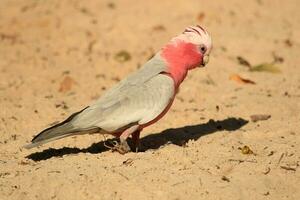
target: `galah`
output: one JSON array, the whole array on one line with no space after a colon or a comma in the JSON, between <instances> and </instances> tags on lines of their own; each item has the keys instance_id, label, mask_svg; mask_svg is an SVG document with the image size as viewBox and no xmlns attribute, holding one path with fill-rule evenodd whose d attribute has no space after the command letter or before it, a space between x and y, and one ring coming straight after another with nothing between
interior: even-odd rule
<instances>
[{"instance_id":1,"label":"galah","mask_svg":"<svg viewBox=\"0 0 300 200\"><path fill-rule=\"evenodd\" d=\"M119 138L119 142L114 144L112 148L123 154L131 150L127 142L127 137L132 136L136 148L138 144L140 133L144 128L155 123L167 113L171 106L181 84L187 75L188 71L198 67L205 66L208 62L210 52L212 48L212 41L210 36L205 29L198 25L187 27L182 33L175 37L168 43L137 71L126 78L110 89L101 97L93 103L82 110L73 114L64 121L58 124L44 130L32 139L31 143L25 146L25 148L32 148L54 140L76 135L90 133L111 134Z\"/></svg>"}]
</instances>

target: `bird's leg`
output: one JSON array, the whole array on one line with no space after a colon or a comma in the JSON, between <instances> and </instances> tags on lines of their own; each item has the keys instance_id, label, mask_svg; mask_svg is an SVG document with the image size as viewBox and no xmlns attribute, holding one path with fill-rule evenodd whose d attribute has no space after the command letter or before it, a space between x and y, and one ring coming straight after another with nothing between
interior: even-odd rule
<instances>
[{"instance_id":1,"label":"bird's leg","mask_svg":"<svg viewBox=\"0 0 300 200\"><path fill-rule=\"evenodd\" d=\"M128 137L133 133L138 130L139 125L135 125L133 126L132 126L124 131L119 137L120 139L120 143L116 143L112 149L113 150L117 151L122 154L128 153L131 150L126 140L127 140Z\"/></svg>"},{"instance_id":2,"label":"bird's leg","mask_svg":"<svg viewBox=\"0 0 300 200\"><path fill-rule=\"evenodd\" d=\"M136 152L138 152L139 147L140 143L140 139L139 141L140 137L140 134L141 130L136 130L132 135L132 139L135 151Z\"/></svg>"}]
</instances>

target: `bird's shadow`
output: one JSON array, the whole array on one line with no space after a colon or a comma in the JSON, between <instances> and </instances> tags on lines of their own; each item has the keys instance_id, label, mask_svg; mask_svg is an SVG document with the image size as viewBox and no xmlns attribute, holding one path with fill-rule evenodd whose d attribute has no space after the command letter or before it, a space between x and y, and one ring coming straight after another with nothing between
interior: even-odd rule
<instances>
[{"instance_id":1,"label":"bird's shadow","mask_svg":"<svg viewBox=\"0 0 300 200\"><path fill-rule=\"evenodd\" d=\"M171 129L167 129L159 133L155 134L148 135L140 139L141 148L140 151L146 151L150 149L157 149L163 146L171 143L177 145L182 146L191 139L196 140L200 138L201 136L214 133L220 131L224 130L229 131L234 131L239 129L249 122L245 119L232 117L220 121L210 120L207 123ZM92 144L90 147L81 149L77 148L64 147L59 149L55 149L51 148L38 152L30 154L26 158L36 161L46 160L55 157L61 157L65 155L72 154L87 153L96 154L110 150L106 144L110 143L117 139L109 139L109 140L96 143ZM129 145L131 142L129 139Z\"/></svg>"}]
</instances>

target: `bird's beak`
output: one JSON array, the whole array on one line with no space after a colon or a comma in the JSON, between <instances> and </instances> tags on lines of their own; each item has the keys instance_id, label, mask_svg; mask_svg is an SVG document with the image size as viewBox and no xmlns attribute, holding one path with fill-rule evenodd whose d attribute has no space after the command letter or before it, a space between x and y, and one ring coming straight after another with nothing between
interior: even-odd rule
<instances>
[{"instance_id":1,"label":"bird's beak","mask_svg":"<svg viewBox=\"0 0 300 200\"><path fill-rule=\"evenodd\" d=\"M209 56L207 55L206 54L203 58L202 64L200 66L204 67L209 61Z\"/></svg>"}]
</instances>

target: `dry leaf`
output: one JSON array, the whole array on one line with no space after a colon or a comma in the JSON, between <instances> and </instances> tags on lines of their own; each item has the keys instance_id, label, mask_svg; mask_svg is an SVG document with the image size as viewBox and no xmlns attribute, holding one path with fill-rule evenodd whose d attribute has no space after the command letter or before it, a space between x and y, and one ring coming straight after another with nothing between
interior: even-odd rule
<instances>
[{"instance_id":1,"label":"dry leaf","mask_svg":"<svg viewBox=\"0 0 300 200\"><path fill-rule=\"evenodd\" d=\"M60 92L64 93L69 91L69 89L70 91L72 87L75 82L70 76L66 76L60 84L59 92Z\"/></svg>"},{"instance_id":2,"label":"dry leaf","mask_svg":"<svg viewBox=\"0 0 300 200\"><path fill-rule=\"evenodd\" d=\"M272 115L262 114L258 114L254 115L251 115L250 117L252 122L255 122L264 120L268 120L271 116Z\"/></svg>"},{"instance_id":3,"label":"dry leaf","mask_svg":"<svg viewBox=\"0 0 300 200\"><path fill-rule=\"evenodd\" d=\"M284 60L284 58L279 56L274 53L273 54L274 61L273 62L257 64L258 65L251 65L249 61L244 58L240 56L237 56L238 63L247 67L248 67L249 71L254 72L264 72L277 73L281 73L281 70L277 67L274 65L277 63L282 63Z\"/></svg>"},{"instance_id":4,"label":"dry leaf","mask_svg":"<svg viewBox=\"0 0 300 200\"><path fill-rule=\"evenodd\" d=\"M263 72L277 73L281 73L280 69L277 67L272 63L261 63L263 64L256 65L251 67L250 70L250 71Z\"/></svg>"},{"instance_id":5,"label":"dry leaf","mask_svg":"<svg viewBox=\"0 0 300 200\"><path fill-rule=\"evenodd\" d=\"M244 58L240 56L237 56L237 61L238 59L239 64L246 66L246 67L251 68L251 65L249 61L248 61Z\"/></svg>"},{"instance_id":6,"label":"dry leaf","mask_svg":"<svg viewBox=\"0 0 300 200\"><path fill-rule=\"evenodd\" d=\"M232 74L229 79L232 80L233 80L239 83L246 84L255 84L255 82L249 79L242 78L242 77L237 74Z\"/></svg>"},{"instance_id":7,"label":"dry leaf","mask_svg":"<svg viewBox=\"0 0 300 200\"><path fill-rule=\"evenodd\" d=\"M205 18L205 14L202 12L198 14L197 18L198 22L203 22L204 18Z\"/></svg>"},{"instance_id":8,"label":"dry leaf","mask_svg":"<svg viewBox=\"0 0 300 200\"><path fill-rule=\"evenodd\" d=\"M131 59L131 55L126 51L124 50L119 51L114 57L116 61L117 59L117 61L122 63L123 62L129 61Z\"/></svg>"},{"instance_id":9,"label":"dry leaf","mask_svg":"<svg viewBox=\"0 0 300 200\"><path fill-rule=\"evenodd\" d=\"M221 180L228 182L230 182L230 179L228 177L224 176L223 177L222 175Z\"/></svg>"},{"instance_id":10,"label":"dry leaf","mask_svg":"<svg viewBox=\"0 0 300 200\"><path fill-rule=\"evenodd\" d=\"M157 25L152 28L154 31L164 31L167 29L162 25Z\"/></svg>"},{"instance_id":11,"label":"dry leaf","mask_svg":"<svg viewBox=\"0 0 300 200\"><path fill-rule=\"evenodd\" d=\"M18 163L21 165L27 165L31 163L27 160L25 161L26 160L22 160Z\"/></svg>"},{"instance_id":12,"label":"dry leaf","mask_svg":"<svg viewBox=\"0 0 300 200\"><path fill-rule=\"evenodd\" d=\"M111 9L115 9L116 5L112 2L110 2L106 5Z\"/></svg>"},{"instance_id":13,"label":"dry leaf","mask_svg":"<svg viewBox=\"0 0 300 200\"><path fill-rule=\"evenodd\" d=\"M127 166L131 166L133 163L133 159L129 158L127 160L123 161L123 164Z\"/></svg>"},{"instance_id":14,"label":"dry leaf","mask_svg":"<svg viewBox=\"0 0 300 200\"><path fill-rule=\"evenodd\" d=\"M289 39L285 39L287 40L284 40L284 42L286 46L291 47L293 46L293 42Z\"/></svg>"}]
</instances>

